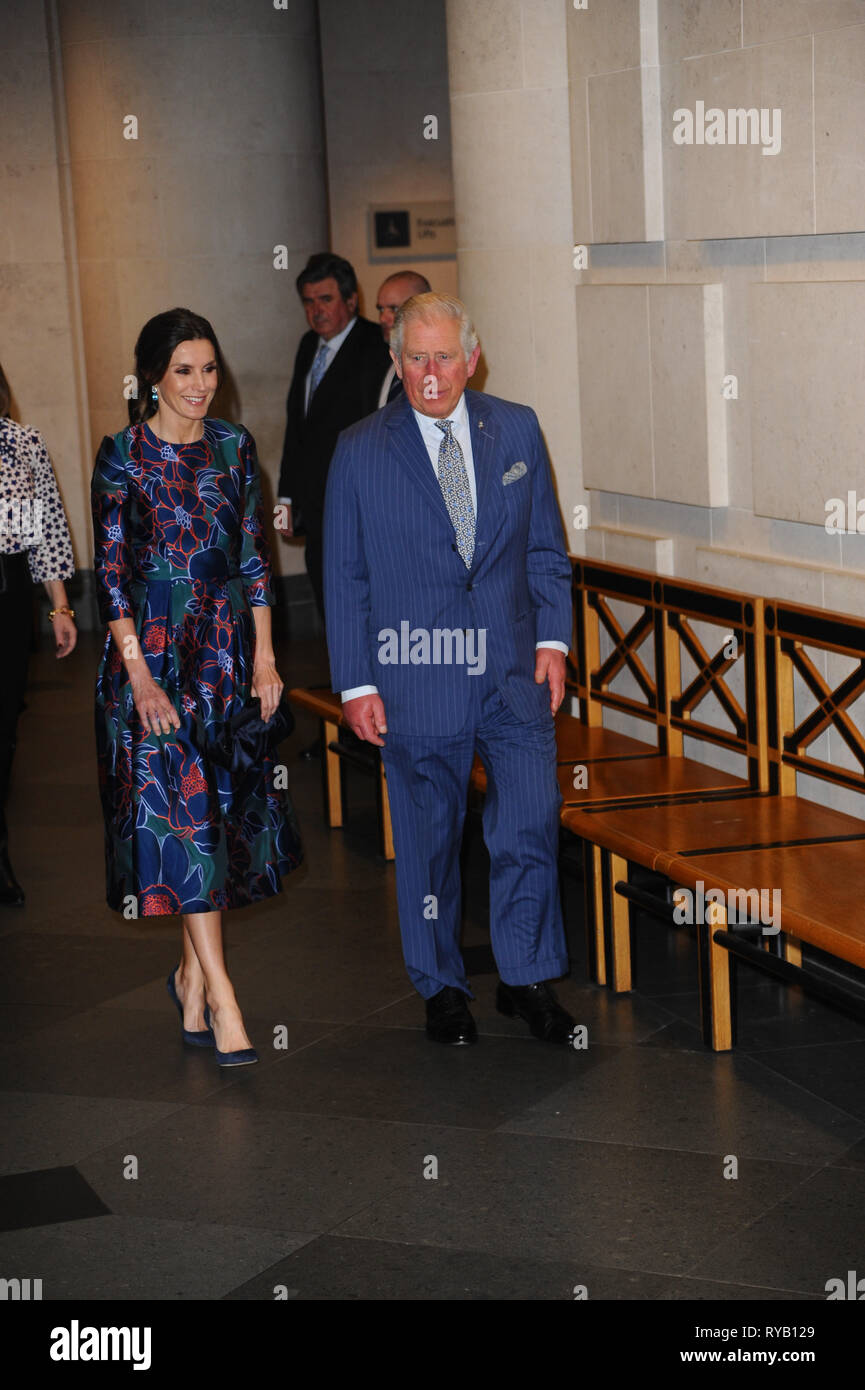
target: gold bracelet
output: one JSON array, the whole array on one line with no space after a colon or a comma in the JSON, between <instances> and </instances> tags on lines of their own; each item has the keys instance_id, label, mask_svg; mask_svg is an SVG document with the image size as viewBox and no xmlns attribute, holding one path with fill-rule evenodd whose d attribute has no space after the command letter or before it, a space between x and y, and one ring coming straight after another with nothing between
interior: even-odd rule
<instances>
[{"instance_id":1,"label":"gold bracelet","mask_svg":"<svg viewBox=\"0 0 865 1390\"><path fill-rule=\"evenodd\" d=\"M65 614L71 618L75 618L75 610L66 606L62 606L62 607L51 609L48 614L49 619L52 620L59 614Z\"/></svg>"}]
</instances>

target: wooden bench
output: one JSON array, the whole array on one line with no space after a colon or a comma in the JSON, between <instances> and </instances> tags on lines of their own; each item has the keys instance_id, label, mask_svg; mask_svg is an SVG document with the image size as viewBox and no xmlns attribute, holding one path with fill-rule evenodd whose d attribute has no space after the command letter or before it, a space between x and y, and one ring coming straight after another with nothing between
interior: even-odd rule
<instances>
[{"instance_id":1,"label":"wooden bench","mask_svg":"<svg viewBox=\"0 0 865 1390\"><path fill-rule=\"evenodd\" d=\"M755 797L688 805L670 803L639 812L624 805L564 807L563 825L592 845L601 863L603 940L613 990L631 988L630 938L636 906L668 922L674 919L674 892L662 897L635 886L628 865L652 870L694 894L716 890L728 905L760 891L780 893L780 933L768 935L760 924L727 924L726 906L719 903L696 922L703 1039L716 1050L727 1050L735 1042L735 1010L730 985L731 955L863 1015L865 993L855 980L845 983L815 957L803 965L802 942L861 969L865 967L865 933L856 870L865 857L865 820L797 796L796 773L807 773L838 786L865 792L865 740L849 716L848 707L865 692L865 622L773 600L765 602L762 701L753 715L766 756L759 752L760 780L769 788ZM831 728L839 734L857 766L848 769L811 751L813 744ZM813 699L814 707L797 720L794 682L796 675ZM832 681L819 666L850 657L859 665ZM679 584L680 594L666 593L671 612L690 587ZM680 717L684 709L672 700L672 717Z\"/></svg>"},{"instance_id":2,"label":"wooden bench","mask_svg":"<svg viewBox=\"0 0 865 1390\"><path fill-rule=\"evenodd\" d=\"M323 751L322 768L323 803L326 824L332 828L343 827L344 783L345 767L350 765L375 778L378 826L381 853L386 860L394 860L394 852L390 811L384 766L377 746L359 741L340 741L339 730L348 728L343 718L340 696L327 688L297 688L290 689L286 697L290 703L318 717L320 736Z\"/></svg>"}]
</instances>

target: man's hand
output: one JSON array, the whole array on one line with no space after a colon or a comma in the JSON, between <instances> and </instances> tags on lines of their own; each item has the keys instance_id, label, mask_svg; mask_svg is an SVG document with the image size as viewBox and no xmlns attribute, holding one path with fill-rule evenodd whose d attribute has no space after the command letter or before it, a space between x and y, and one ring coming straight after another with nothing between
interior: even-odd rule
<instances>
[{"instance_id":1,"label":"man's hand","mask_svg":"<svg viewBox=\"0 0 865 1390\"><path fill-rule=\"evenodd\" d=\"M555 716L564 698L566 668L565 655L556 649L540 647L536 651L535 683L542 684L545 680L549 680L551 714Z\"/></svg>"},{"instance_id":2,"label":"man's hand","mask_svg":"<svg viewBox=\"0 0 865 1390\"><path fill-rule=\"evenodd\" d=\"M342 710L346 722L354 734L360 739L384 747L384 741L379 735L387 732L386 718L382 698L377 694L369 694L359 696L343 703Z\"/></svg>"},{"instance_id":3,"label":"man's hand","mask_svg":"<svg viewBox=\"0 0 865 1390\"><path fill-rule=\"evenodd\" d=\"M274 528L282 537L286 541L294 536L293 523L292 505L288 504L280 503L275 510L274 524Z\"/></svg>"}]
</instances>

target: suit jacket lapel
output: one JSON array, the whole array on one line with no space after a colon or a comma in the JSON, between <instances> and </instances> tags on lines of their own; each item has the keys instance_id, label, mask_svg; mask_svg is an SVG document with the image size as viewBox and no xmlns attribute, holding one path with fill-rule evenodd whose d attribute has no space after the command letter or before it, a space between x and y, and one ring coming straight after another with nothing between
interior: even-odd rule
<instances>
[{"instance_id":1,"label":"suit jacket lapel","mask_svg":"<svg viewBox=\"0 0 865 1390\"><path fill-rule=\"evenodd\" d=\"M394 447L412 479L448 526L452 525L437 478L431 464L427 449L416 422L407 396L403 393L394 404L388 423Z\"/></svg>"},{"instance_id":2,"label":"suit jacket lapel","mask_svg":"<svg viewBox=\"0 0 865 1390\"><path fill-rule=\"evenodd\" d=\"M505 508L501 480L501 453L496 435L496 425L494 413L478 393L467 391L465 397L468 410L477 499L476 537L472 568L476 568L490 552L491 545L505 519Z\"/></svg>"},{"instance_id":3,"label":"suit jacket lapel","mask_svg":"<svg viewBox=\"0 0 865 1390\"><path fill-rule=\"evenodd\" d=\"M357 352L358 337L356 332L358 320L355 320L355 325L341 345L328 367L309 403L308 417L328 409L330 398L339 394L343 382L352 369L352 364ZM312 353L306 368L308 373L318 349L318 337L316 336Z\"/></svg>"}]
</instances>

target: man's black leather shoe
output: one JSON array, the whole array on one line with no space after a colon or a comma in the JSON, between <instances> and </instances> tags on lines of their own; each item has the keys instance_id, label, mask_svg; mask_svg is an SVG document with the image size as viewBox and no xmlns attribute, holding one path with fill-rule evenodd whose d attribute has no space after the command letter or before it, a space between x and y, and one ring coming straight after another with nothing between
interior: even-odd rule
<instances>
[{"instance_id":1,"label":"man's black leather shoe","mask_svg":"<svg viewBox=\"0 0 865 1390\"><path fill-rule=\"evenodd\" d=\"M452 1046L462 1046L477 1043L477 1028L468 1008L467 997L463 991L448 985L426 1001L426 1035L435 1041Z\"/></svg>"},{"instance_id":2,"label":"man's black leather shoe","mask_svg":"<svg viewBox=\"0 0 865 1390\"><path fill-rule=\"evenodd\" d=\"M524 986L511 986L500 981L497 988L496 1005L498 1011L508 1017L519 1016L527 1022L533 1035L538 1039L572 1046L576 1025L574 1020L559 1004L551 987L545 982Z\"/></svg>"}]
</instances>

